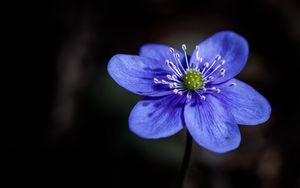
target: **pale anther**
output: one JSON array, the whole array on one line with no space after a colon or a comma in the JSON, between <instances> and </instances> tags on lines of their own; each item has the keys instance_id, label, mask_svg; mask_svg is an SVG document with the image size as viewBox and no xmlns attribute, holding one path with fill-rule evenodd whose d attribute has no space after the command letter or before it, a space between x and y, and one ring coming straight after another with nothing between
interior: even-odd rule
<instances>
[{"instance_id":1,"label":"pale anther","mask_svg":"<svg viewBox=\"0 0 300 188\"><path fill-rule=\"evenodd\" d=\"M157 84L162 83L156 78L153 79L153 80L155 84Z\"/></svg>"},{"instance_id":2,"label":"pale anther","mask_svg":"<svg viewBox=\"0 0 300 188\"><path fill-rule=\"evenodd\" d=\"M221 57L220 55L216 55L215 59L218 61L222 58Z\"/></svg>"},{"instance_id":3,"label":"pale anther","mask_svg":"<svg viewBox=\"0 0 300 188\"><path fill-rule=\"evenodd\" d=\"M189 91L187 94L187 98L189 101L192 97Z\"/></svg>"},{"instance_id":4,"label":"pale anther","mask_svg":"<svg viewBox=\"0 0 300 188\"><path fill-rule=\"evenodd\" d=\"M172 80L172 76L168 74L168 75L165 76L170 80Z\"/></svg>"},{"instance_id":5,"label":"pale anther","mask_svg":"<svg viewBox=\"0 0 300 188\"><path fill-rule=\"evenodd\" d=\"M172 77L172 78L174 81L178 81L177 76L173 74Z\"/></svg>"},{"instance_id":6,"label":"pale anther","mask_svg":"<svg viewBox=\"0 0 300 188\"><path fill-rule=\"evenodd\" d=\"M225 75L225 69L223 68L221 69L220 70L220 74L223 78Z\"/></svg>"},{"instance_id":7,"label":"pale anther","mask_svg":"<svg viewBox=\"0 0 300 188\"><path fill-rule=\"evenodd\" d=\"M173 48L169 48L170 53L174 54L172 53L174 53L174 49Z\"/></svg>"}]
</instances>

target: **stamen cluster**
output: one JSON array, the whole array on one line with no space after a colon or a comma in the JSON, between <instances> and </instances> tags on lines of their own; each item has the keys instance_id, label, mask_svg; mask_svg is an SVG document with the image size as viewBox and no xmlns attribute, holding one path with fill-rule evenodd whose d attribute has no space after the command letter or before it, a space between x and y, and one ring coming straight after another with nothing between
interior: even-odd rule
<instances>
[{"instance_id":1,"label":"stamen cluster","mask_svg":"<svg viewBox=\"0 0 300 188\"><path fill-rule=\"evenodd\" d=\"M224 77L226 71L223 66L225 63L225 61L218 53L215 57L211 62L203 62L203 58L199 56L199 48L200 47L196 46L196 62L190 62L186 51L187 49L185 44L183 44L182 49L184 52L184 56L185 64L182 63L179 53L176 53L174 49L170 47L169 52L172 54L174 62L168 59L165 60L166 65L168 66L173 73L172 75L166 75L167 80L160 80L156 78L153 79L155 84L161 84L168 85L170 89L172 89L175 94L183 95L185 92L187 98L190 99L192 98L191 92L195 92L203 100L205 100L205 94L211 92L220 93L221 91L220 89L214 86L210 86L210 83L221 77Z\"/></svg>"}]
</instances>

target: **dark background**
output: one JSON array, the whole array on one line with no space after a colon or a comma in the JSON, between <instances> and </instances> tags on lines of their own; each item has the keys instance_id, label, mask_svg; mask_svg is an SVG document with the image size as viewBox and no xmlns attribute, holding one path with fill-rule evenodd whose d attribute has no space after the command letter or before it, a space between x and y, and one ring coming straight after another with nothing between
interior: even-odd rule
<instances>
[{"instance_id":1,"label":"dark background","mask_svg":"<svg viewBox=\"0 0 300 188\"><path fill-rule=\"evenodd\" d=\"M174 0L98 1L66 1L11 1L1 6L2 66L2 101L3 115L0 132L3 146L1 148L1 179L7 180L11 184L17 183L42 186L51 185L66 184L103 187L129 187L133 188L174 187L177 179L184 148L184 131L169 138L158 140L144 140L137 137L128 130L127 118L131 109L140 98L119 87L107 74L106 67L109 60L114 54L121 53L137 54L140 46L146 43L162 43L178 48L184 42L192 53L193 46L216 32L224 30L232 30L242 35L248 40L250 47L250 56L247 65L238 77L252 85L270 101L272 108L272 115L270 120L262 126L247 127L241 125L242 139L241 146L236 150L222 155L212 153L194 144L192 160L185 186L190 188L203 187L223 188L248 187L276 188L281 187L300 187L300 169L299 164L300 154L299 95L300 11L298 1L289 0L209 1Z\"/></svg>"}]
</instances>

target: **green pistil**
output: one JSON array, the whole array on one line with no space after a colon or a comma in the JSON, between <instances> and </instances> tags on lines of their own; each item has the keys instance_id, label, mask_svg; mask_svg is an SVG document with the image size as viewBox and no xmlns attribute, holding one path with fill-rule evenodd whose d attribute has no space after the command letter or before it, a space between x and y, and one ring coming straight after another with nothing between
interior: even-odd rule
<instances>
[{"instance_id":1,"label":"green pistil","mask_svg":"<svg viewBox=\"0 0 300 188\"><path fill-rule=\"evenodd\" d=\"M182 76L185 87L189 90L195 90L200 88L203 87L204 83L204 81L203 77L201 73L195 70L190 70L192 71L187 71L185 75Z\"/></svg>"}]
</instances>

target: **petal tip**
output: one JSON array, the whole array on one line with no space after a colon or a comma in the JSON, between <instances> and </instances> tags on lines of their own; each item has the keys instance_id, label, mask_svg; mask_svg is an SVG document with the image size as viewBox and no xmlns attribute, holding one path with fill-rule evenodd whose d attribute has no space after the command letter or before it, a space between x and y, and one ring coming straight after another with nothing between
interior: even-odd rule
<instances>
[{"instance_id":1,"label":"petal tip","mask_svg":"<svg viewBox=\"0 0 300 188\"><path fill-rule=\"evenodd\" d=\"M266 99L262 96L265 102L263 103L265 103L264 106L265 106L264 109L264 113L261 114L260 121L256 124L259 125L266 123L271 117L272 108L270 104L267 99Z\"/></svg>"},{"instance_id":2,"label":"petal tip","mask_svg":"<svg viewBox=\"0 0 300 188\"><path fill-rule=\"evenodd\" d=\"M108 63L107 66L107 70L110 76L113 78L114 71L116 67L116 65L118 62L119 60L120 62L120 56L127 56L123 54L117 54L112 57L111 58Z\"/></svg>"}]
</instances>

